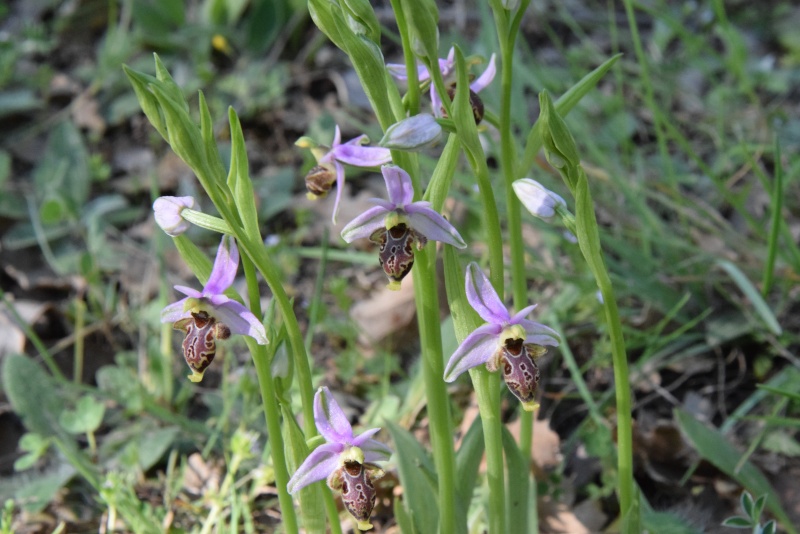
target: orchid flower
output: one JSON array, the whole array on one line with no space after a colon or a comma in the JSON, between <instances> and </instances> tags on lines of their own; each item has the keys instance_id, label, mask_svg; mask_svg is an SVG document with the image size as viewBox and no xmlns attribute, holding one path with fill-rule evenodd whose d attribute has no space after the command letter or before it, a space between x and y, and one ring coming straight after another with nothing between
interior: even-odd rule
<instances>
[{"instance_id":1,"label":"orchid flower","mask_svg":"<svg viewBox=\"0 0 800 534\"><path fill-rule=\"evenodd\" d=\"M533 215L549 222L555 215L558 204L566 208L566 202L561 196L547 189L540 183L529 178L525 178L514 181L512 185L517 197L526 209Z\"/></svg>"},{"instance_id":2,"label":"orchid flower","mask_svg":"<svg viewBox=\"0 0 800 534\"><path fill-rule=\"evenodd\" d=\"M308 173L305 178L309 198L315 199L325 197L329 192L335 180L337 187L337 191L331 220L335 223L344 184L345 175L344 164L360 167L375 167L391 162L391 154L389 148L361 146L369 141L366 135L359 136L345 143L341 143L341 133L337 124L331 148L318 145L308 137L301 137L295 144L303 148L310 148L317 162L317 166L313 167Z\"/></svg>"},{"instance_id":3,"label":"orchid flower","mask_svg":"<svg viewBox=\"0 0 800 534\"><path fill-rule=\"evenodd\" d=\"M487 323L479 327L465 338L447 363L444 376L445 382L451 382L468 369L484 364L490 372L502 369L504 379L509 389L522 403L525 410L531 411L537 407L534 398L540 375L534 359L546 352L545 346L558 346L560 338L556 332L548 327L525 318L537 305L528 306L512 316L502 302L489 281L476 263L472 262L467 266L466 283L466 294L469 303Z\"/></svg>"},{"instance_id":4,"label":"orchid flower","mask_svg":"<svg viewBox=\"0 0 800 534\"><path fill-rule=\"evenodd\" d=\"M185 360L193 372L188 378L195 383L201 381L205 370L210 364L215 356L217 339L226 339L232 334L248 335L262 345L267 343L265 328L260 320L244 306L224 295L224 291L232 285L237 271L239 259L238 249L232 237L225 235L221 241L210 276L202 291L179 285L173 287L178 291L183 293L186 297L165 307L161 313L161 323L173 323L174 328L185 332L186 336L182 344Z\"/></svg>"},{"instance_id":5,"label":"orchid flower","mask_svg":"<svg viewBox=\"0 0 800 534\"><path fill-rule=\"evenodd\" d=\"M483 104L477 94L491 83L496 74L496 54L492 54L488 65L484 72L470 84L470 99L477 124L483 119ZM438 66L443 78L450 76L455 70L455 50L452 46L447 57L438 59ZM433 113L438 117L444 116L442 99L431 82L430 91ZM394 78L404 81L408 79L406 66L402 64L387 64L388 71ZM431 75L427 67L423 65L417 65L418 81L423 82L431 79ZM449 95L452 100L455 93Z\"/></svg>"},{"instance_id":6,"label":"orchid flower","mask_svg":"<svg viewBox=\"0 0 800 534\"><path fill-rule=\"evenodd\" d=\"M388 192L389 200L371 199L377 206L370 208L346 225L341 234L344 240L349 243L357 239L367 237L373 242L380 245L379 259L385 273L390 279L389 289L399 289L401 281L412 268L414 260L414 246L420 251L429 240L438 241L465 249L466 244L456 229L442 216L431 208L429 202L425 201L412 202L414 194L412 183L409 174L398 166L385 165L381 168Z\"/></svg>"},{"instance_id":7,"label":"orchid flower","mask_svg":"<svg viewBox=\"0 0 800 534\"><path fill-rule=\"evenodd\" d=\"M190 228L191 224L182 218L181 211L186 208L194 209L196 204L194 198L189 196L183 197L163 196L156 199L153 204L154 216L157 223L164 232L173 237L180 235Z\"/></svg>"},{"instance_id":8,"label":"orchid flower","mask_svg":"<svg viewBox=\"0 0 800 534\"><path fill-rule=\"evenodd\" d=\"M326 387L322 387L317 392L314 399L314 412L316 428L327 442L315 449L300 466L288 482L287 489L290 494L294 494L305 486L327 478L327 484L333 491L340 491L344 506L356 520L360 530L368 530L373 526L368 522L376 500L376 493L372 480L382 477L384 472L371 462L388 460L392 452L388 447L372 438L380 429L375 427L354 437L353 430L344 413Z\"/></svg>"}]
</instances>

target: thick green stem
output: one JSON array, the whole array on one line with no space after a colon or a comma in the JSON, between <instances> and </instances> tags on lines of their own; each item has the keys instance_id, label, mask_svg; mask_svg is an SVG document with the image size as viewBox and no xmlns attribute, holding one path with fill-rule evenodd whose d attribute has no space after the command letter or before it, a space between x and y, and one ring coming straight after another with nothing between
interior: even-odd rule
<instances>
[{"instance_id":1,"label":"thick green stem","mask_svg":"<svg viewBox=\"0 0 800 534\"><path fill-rule=\"evenodd\" d=\"M521 206L513 190L512 183L516 178L516 166L515 147L511 127L511 94L513 75L513 52L521 18L531 0L524 0L510 26L506 32L507 21L502 12L495 8L495 19L501 51L501 105L499 127L501 139L501 164L505 183L511 265L511 285L514 307L518 310L524 308L528 303L521 222ZM520 416L520 448L525 466L529 471L531 458L533 430L533 412L522 410ZM522 506L520 528L526 528L528 522L524 519L528 509ZM522 498L525 503L528 498Z\"/></svg>"},{"instance_id":2,"label":"thick green stem","mask_svg":"<svg viewBox=\"0 0 800 534\"><path fill-rule=\"evenodd\" d=\"M276 398L274 381L271 374L266 347L258 344L250 338L246 338L256 370L261 394L268 434L271 444L270 449L283 524L287 533L298 533L298 526L292 499L287 490L289 478L284 450L280 419L280 412ZM243 257L242 262L247 284L251 310L257 317L261 317L260 294L254 266L248 257Z\"/></svg>"},{"instance_id":3,"label":"thick green stem","mask_svg":"<svg viewBox=\"0 0 800 534\"><path fill-rule=\"evenodd\" d=\"M470 370L470 375L476 392L483 429L487 467L487 476L489 487L489 534L503 534L507 532L505 523L506 509L502 436L503 423L500 418L500 409L501 387L499 373L489 373L483 365Z\"/></svg>"},{"instance_id":4,"label":"thick green stem","mask_svg":"<svg viewBox=\"0 0 800 534\"><path fill-rule=\"evenodd\" d=\"M594 274L603 298L611 343L614 370L617 416L617 431L619 492L620 506L623 517L630 509L633 503L634 488L633 483L632 448L632 424L630 386L628 368L628 364L621 323L613 289L607 272L604 268Z\"/></svg>"},{"instance_id":5,"label":"thick green stem","mask_svg":"<svg viewBox=\"0 0 800 534\"><path fill-rule=\"evenodd\" d=\"M627 357L621 322L610 278L603 259L596 218L586 175L579 165L576 169L576 227L579 246L594 275L603 299L610 339L614 372L617 415L618 472L618 486L621 514L627 532L635 532L638 527L636 517L628 517L634 503L634 490L632 456L632 421L630 388Z\"/></svg>"},{"instance_id":6,"label":"thick green stem","mask_svg":"<svg viewBox=\"0 0 800 534\"><path fill-rule=\"evenodd\" d=\"M453 448L453 435L449 399L443 379L444 369L436 278L434 244L429 244L426 248L416 253L413 277L421 342L422 368L426 393L431 439L438 479L440 523L438 532L445 534L456 532L455 504L455 462Z\"/></svg>"}]
</instances>

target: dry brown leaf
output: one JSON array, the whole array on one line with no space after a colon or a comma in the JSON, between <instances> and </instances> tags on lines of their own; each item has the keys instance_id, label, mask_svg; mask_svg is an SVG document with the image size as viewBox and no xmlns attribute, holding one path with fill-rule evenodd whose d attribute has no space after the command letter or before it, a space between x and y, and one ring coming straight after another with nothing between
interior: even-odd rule
<instances>
[{"instance_id":1,"label":"dry brown leaf","mask_svg":"<svg viewBox=\"0 0 800 534\"><path fill-rule=\"evenodd\" d=\"M184 489L196 495L202 495L209 491L218 491L221 478L220 468L205 461L199 453L194 453L188 457L186 470L184 470L183 485Z\"/></svg>"},{"instance_id":2,"label":"dry brown leaf","mask_svg":"<svg viewBox=\"0 0 800 534\"><path fill-rule=\"evenodd\" d=\"M24 332L14 319L12 313L4 304L0 304L0 357L10 354L19 353L23 353L25 345L26 339ZM50 306L48 304L34 301L21 300L12 303L16 312L28 326L32 326L43 316Z\"/></svg>"},{"instance_id":3,"label":"dry brown leaf","mask_svg":"<svg viewBox=\"0 0 800 534\"><path fill-rule=\"evenodd\" d=\"M72 103L72 108L71 112L72 118L76 126L87 129L94 134L100 136L106 131L106 124L99 112L99 105L97 101L88 91L83 91Z\"/></svg>"},{"instance_id":4,"label":"dry brown leaf","mask_svg":"<svg viewBox=\"0 0 800 534\"><path fill-rule=\"evenodd\" d=\"M407 327L415 317L416 309L414 299L413 278L407 277L403 282L399 290L395 291L384 288L377 290L369 300L359 302L352 307L350 314L352 319L356 322L362 335L367 343L376 343Z\"/></svg>"},{"instance_id":5,"label":"dry brown leaf","mask_svg":"<svg viewBox=\"0 0 800 534\"><path fill-rule=\"evenodd\" d=\"M591 534L597 530L590 530L564 503L543 502L539 513L543 523L542 528L542 533L559 534Z\"/></svg>"},{"instance_id":6,"label":"dry brown leaf","mask_svg":"<svg viewBox=\"0 0 800 534\"><path fill-rule=\"evenodd\" d=\"M535 419L533 426L533 433L532 456L533 466L537 478L540 478L560 465L563 459L560 449L560 439L557 433L550 428L548 420L543 420ZM509 430L518 443L520 436L520 425L519 418L507 426Z\"/></svg>"}]
</instances>

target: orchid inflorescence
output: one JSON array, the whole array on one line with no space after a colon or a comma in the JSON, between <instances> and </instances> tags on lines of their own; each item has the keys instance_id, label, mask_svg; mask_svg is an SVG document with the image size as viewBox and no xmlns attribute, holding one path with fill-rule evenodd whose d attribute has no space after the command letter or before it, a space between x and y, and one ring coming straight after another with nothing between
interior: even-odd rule
<instances>
[{"instance_id":1,"label":"orchid inflorescence","mask_svg":"<svg viewBox=\"0 0 800 534\"><path fill-rule=\"evenodd\" d=\"M414 249L421 249L430 240L443 242L464 249L466 244L458 232L446 219L431 208L429 202L423 201L413 202L414 190L408 173L398 166L386 165L381 168L390 200L371 199L377 206L367 210L346 225L341 234L344 240L349 243L357 239L366 237L380 246L379 261L390 282L388 288L399 289L401 280L410 272L414 262Z\"/></svg>"},{"instance_id":2,"label":"orchid inflorescence","mask_svg":"<svg viewBox=\"0 0 800 534\"><path fill-rule=\"evenodd\" d=\"M373 481L383 476L384 472L372 462L388 460L391 455L391 449L371 438L381 429L375 427L354 437L352 428L344 413L327 387L318 389L314 399L314 412L316 427L326 442L315 449L298 468L288 484L288 491L293 494L309 484L325 479L329 487L333 490L341 493L343 503L348 512L357 520L358 529L366 530L372 527L369 521L376 499L376 494Z\"/></svg>"},{"instance_id":3,"label":"orchid inflorescence","mask_svg":"<svg viewBox=\"0 0 800 534\"><path fill-rule=\"evenodd\" d=\"M393 151L415 151L435 145L448 123L444 99L453 99L456 90L454 82L448 86L446 96L437 91L429 68L420 65L415 73L421 89L429 87L433 114L412 114L385 128L385 135L378 145L372 147L364 134L342 143L342 132L337 124L330 147L318 144L307 136L298 139L296 146L309 149L317 162L304 177L309 198L323 198L337 185L331 220L336 221L345 180L345 165L381 170L388 199L370 199L374 206L352 219L340 233L347 244L364 237L379 247L378 261L389 281L388 288L397 290L414 265L415 258L430 240L464 250L468 245L457 229L428 200L420 200L408 171L400 166L401 156L393 163ZM153 205L156 222L166 233L180 241L191 222L224 233L210 274L201 292L185 286L174 287L186 297L163 308L161 320L184 332L183 355L192 372L188 379L198 383L217 352L217 342L236 334L250 336L261 346L268 342L263 320L238 301L232 287L240 261L235 234L251 265L255 262L252 241L242 238L236 217L217 218L198 212L192 197L160 197ZM547 352L546 346L559 346L560 336L551 328L526 318L536 306L528 306L512 315L478 264L472 261L466 269L466 301L486 323L467 335L444 366L443 381L454 382L463 372L484 365L489 372L499 371L507 386L526 411L534 410L540 373L535 359ZM279 491L291 502L286 493L303 495L302 489L324 479L330 489L341 494L342 502L361 530L371 529L370 519L377 497L373 482L384 474L374 462L388 460L392 454L388 447L373 438L380 429L374 428L357 435L327 387L318 388L313 400L313 422L325 442L315 447L291 476L287 474ZM564 199L528 178L512 185L522 203L536 216L548 219L567 208ZM493 53L485 70L468 87L475 125L484 117L484 104L476 94L489 85L496 74L496 58ZM437 80L451 78L457 69L456 49L452 48L446 58L438 58ZM406 65L386 64L387 73L399 80L408 80ZM238 177L232 168L228 183L232 192L244 192L243 197L253 196L236 185ZM306 412L306 429L310 429L311 414ZM313 391L308 378L307 399ZM440 362L435 381L442 376ZM310 410L310 402L304 401L304 408Z\"/></svg>"},{"instance_id":4,"label":"orchid inflorescence","mask_svg":"<svg viewBox=\"0 0 800 534\"><path fill-rule=\"evenodd\" d=\"M185 332L186 336L183 342L184 357L192 372L188 379L194 382L202 381L203 374L216 355L216 340L225 340L232 334L238 334L250 336L260 344L267 344L266 330L260 320L242 304L223 294L233 283L239 263L239 254L235 241L227 235L222 238L210 276L202 291L183 286L175 286L176 290L183 293L186 297L165 307L161 313L161 323L173 323L174 328Z\"/></svg>"},{"instance_id":5,"label":"orchid inflorescence","mask_svg":"<svg viewBox=\"0 0 800 534\"><path fill-rule=\"evenodd\" d=\"M474 331L466 337L447 363L444 376L445 381L451 382L468 369L485 364L489 371L501 370L503 379L511 392L519 399L525 410L531 411L537 407L534 398L541 374L534 360L546 352L545 346L558 346L560 336L549 327L524 318L537 306L528 306L512 316L498 296L488 279L475 262L468 264L466 278L466 293L468 301L473 308L487 323Z\"/></svg>"}]
</instances>

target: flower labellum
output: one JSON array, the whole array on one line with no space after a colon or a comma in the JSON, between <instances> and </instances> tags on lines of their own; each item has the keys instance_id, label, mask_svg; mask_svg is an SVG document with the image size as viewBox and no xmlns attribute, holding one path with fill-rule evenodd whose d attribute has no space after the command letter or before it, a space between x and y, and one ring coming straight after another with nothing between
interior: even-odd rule
<instances>
[{"instance_id":1,"label":"flower labellum","mask_svg":"<svg viewBox=\"0 0 800 534\"><path fill-rule=\"evenodd\" d=\"M344 506L357 522L358 530L368 530L372 528L369 520L376 501L376 493L373 481L383 476L384 471L371 462L386 460L391 456L391 450L381 443L370 438L381 429L375 428L354 436L352 427L341 409L328 389L324 387L317 391L314 401L314 412L317 429L327 442L310 453L291 478L286 486L291 495L308 485L324 479L332 490L340 492Z\"/></svg>"},{"instance_id":2,"label":"flower labellum","mask_svg":"<svg viewBox=\"0 0 800 534\"><path fill-rule=\"evenodd\" d=\"M345 173L344 164L360 167L375 167L391 162L391 154L389 148L364 146L370 140L364 135L359 136L345 143L341 143L341 133L337 124L335 131L333 142L330 148L318 145L306 137L301 137L295 144L302 148L309 148L317 161L318 165L312 168L305 178L309 198L323 198L328 194L335 182L337 186L337 190L332 217L335 224L342 192L344 185Z\"/></svg>"},{"instance_id":3,"label":"flower labellum","mask_svg":"<svg viewBox=\"0 0 800 534\"><path fill-rule=\"evenodd\" d=\"M377 206L367 210L346 225L341 234L344 240L349 243L360 238L367 238L380 246L379 261L390 281L388 288L395 290L399 289L401 280L410 272L414 261L414 249L421 250L429 240L443 242L463 249L467 245L455 228L441 215L433 210L427 201L412 202L414 193L410 177L402 168L392 165L383 165L382 170L390 200L371 199Z\"/></svg>"},{"instance_id":4,"label":"flower labellum","mask_svg":"<svg viewBox=\"0 0 800 534\"><path fill-rule=\"evenodd\" d=\"M513 181L512 186L518 198L523 205L532 215L550 221L554 216L558 205L566 207L566 201L559 195L547 189L538 182L528 178Z\"/></svg>"},{"instance_id":5,"label":"flower labellum","mask_svg":"<svg viewBox=\"0 0 800 534\"><path fill-rule=\"evenodd\" d=\"M500 370L509 389L521 402L525 410L532 411L537 405L534 399L540 376L539 370L534 360L546 352L545 346L559 346L559 335L549 327L524 318L537 306L529 306L512 316L499 298L488 279L475 262L468 264L466 278L466 292L469 303L487 323L479 327L465 338L447 363L444 376L445 382L452 382L464 371L482 364L491 372Z\"/></svg>"},{"instance_id":6,"label":"flower labellum","mask_svg":"<svg viewBox=\"0 0 800 534\"><path fill-rule=\"evenodd\" d=\"M190 318L181 319L173 324L173 328L187 333L182 345L185 360L194 373L188 377L192 382L198 382L202 379L204 371L212 362L216 353L216 339L223 340L229 338L231 334L230 329L222 323L218 322L205 311L200 311L196 313L192 312Z\"/></svg>"},{"instance_id":7,"label":"flower labellum","mask_svg":"<svg viewBox=\"0 0 800 534\"><path fill-rule=\"evenodd\" d=\"M210 276L202 291L183 286L175 286L176 290L183 293L186 297L165 307L161 313L161 323L173 323L173 328L186 332L186 337L182 345L185 359L193 372L188 378L195 383L201 381L205 370L214 358L216 351L216 340L227 339L232 334L248 335L262 345L267 343L266 332L262 323L253 313L240 303L223 294L233 283L238 268L239 254L235 242L231 236L225 235L221 241Z\"/></svg>"},{"instance_id":8,"label":"flower labellum","mask_svg":"<svg viewBox=\"0 0 800 534\"><path fill-rule=\"evenodd\" d=\"M189 196L183 197L163 196L156 199L153 204L154 216L157 223L162 230L170 236L175 237L183 233L190 228L191 224L182 218L181 211L186 208L194 209L196 205L194 198Z\"/></svg>"}]
</instances>

